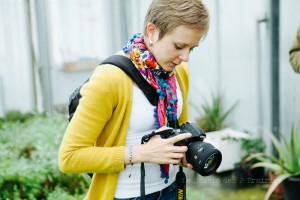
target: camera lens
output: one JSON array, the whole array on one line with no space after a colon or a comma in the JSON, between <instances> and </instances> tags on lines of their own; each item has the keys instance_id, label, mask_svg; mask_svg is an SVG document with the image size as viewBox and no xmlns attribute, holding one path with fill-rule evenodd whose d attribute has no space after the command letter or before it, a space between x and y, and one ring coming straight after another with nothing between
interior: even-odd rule
<instances>
[{"instance_id":1,"label":"camera lens","mask_svg":"<svg viewBox=\"0 0 300 200\"><path fill-rule=\"evenodd\" d=\"M207 173L209 173L213 172L212 173L217 169L218 165L218 160L220 159L217 153L214 153L208 157L205 162L204 167L204 171Z\"/></svg>"},{"instance_id":2,"label":"camera lens","mask_svg":"<svg viewBox=\"0 0 300 200\"><path fill-rule=\"evenodd\" d=\"M210 144L199 141L197 142L193 142L188 146L187 157L187 161L191 164L193 165L193 169L201 175L206 176L210 175L215 172L221 163L222 159L222 157L221 152L212 145Z\"/></svg>"}]
</instances>

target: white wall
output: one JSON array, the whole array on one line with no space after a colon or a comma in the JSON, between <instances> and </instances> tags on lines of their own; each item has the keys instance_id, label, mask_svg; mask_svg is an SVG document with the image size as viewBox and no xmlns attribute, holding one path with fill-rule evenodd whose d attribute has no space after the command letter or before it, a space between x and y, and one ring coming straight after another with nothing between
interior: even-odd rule
<instances>
[{"instance_id":1,"label":"white wall","mask_svg":"<svg viewBox=\"0 0 300 200\"><path fill-rule=\"evenodd\" d=\"M2 0L0 2L0 79L2 79L0 85L0 99L1 97L0 114L3 114L6 110L19 109L23 111L27 111L33 108L33 99L31 66L31 61L28 38L26 7L23 0L12 0L8 1Z\"/></svg>"},{"instance_id":2,"label":"white wall","mask_svg":"<svg viewBox=\"0 0 300 200\"><path fill-rule=\"evenodd\" d=\"M62 1L56 0L49 3L49 14L51 17L50 31L51 29L51 43L53 66L52 72L54 101L55 104L62 104L66 102L73 90L85 81L91 74L92 70L67 72L62 70L62 66L64 62L81 60L91 58L96 58L102 60L114 53L121 50L127 39L134 32L128 33L119 25L123 25L121 18L124 18L119 10L125 8L120 8L120 0L100 0L102 1L94 0L87 1L77 0L68 0ZM136 17L139 14L144 15L144 11L140 7L141 3L137 2L133 4L134 0L130 0L125 3L123 2L127 9L131 10L125 18L131 23L128 26L128 30L133 30L137 31L141 30L143 21ZM126 34L126 39L120 36ZM146 5L147 1L142 4ZM112 14L114 15L112 20Z\"/></svg>"},{"instance_id":3,"label":"white wall","mask_svg":"<svg viewBox=\"0 0 300 200\"><path fill-rule=\"evenodd\" d=\"M269 40L270 31L268 24L262 22L259 26L261 32L257 33L257 20L269 15L269 2L257 0L253 1L238 1L234 0L220 1L217 0L213 1L205 1L211 13L211 28L207 37L200 46L200 47L193 52L190 59L192 80L191 101L195 104L202 105L204 97L209 100L211 92L219 89L224 96L225 104L225 108L229 108L237 99L239 104L231 115L229 121L234 123L234 127L239 130L248 130L255 133L260 133L261 128L271 129L271 76ZM291 123L300 118L299 94L300 90L299 74L294 73L289 63L288 53L292 41L295 36L297 27L300 22L300 12L299 14L300 1L295 0L293 1L281 1L280 44L280 88L281 96L280 100L281 122L281 131L285 133L290 131ZM198 113L192 112L192 117L196 117ZM219 1L219 10L216 6Z\"/></svg>"},{"instance_id":4,"label":"white wall","mask_svg":"<svg viewBox=\"0 0 300 200\"><path fill-rule=\"evenodd\" d=\"M63 63L90 59L95 59L102 60L106 57L111 54L109 32L109 16L105 10L109 10L107 1L102 0L100 1L92 0L88 1L72 0L58 1L60 0L48 1L49 8L48 6L50 21L49 27L51 40L51 51L53 66L52 65L53 95L54 105L66 103L71 93L90 76L92 72L91 70L77 71L63 71Z\"/></svg>"},{"instance_id":5,"label":"white wall","mask_svg":"<svg viewBox=\"0 0 300 200\"><path fill-rule=\"evenodd\" d=\"M234 0L220 1L216 0L214 1L205 1L211 15L211 27L208 36L192 54L190 59L192 80L191 101L198 105L203 105L204 99L211 100L211 94L219 91L224 99L224 108L227 109L237 101L239 102L236 108L230 115L228 120L235 129L242 130L248 130L253 132L257 132L257 128L260 124L258 120L259 112L258 84L257 51L257 47L256 20L265 16L266 8L264 1L257 0L255 1L238 1ZM192 116L196 118L198 113L193 112ZM255 4L255 9L251 6ZM270 66L262 66L266 68Z\"/></svg>"},{"instance_id":6,"label":"white wall","mask_svg":"<svg viewBox=\"0 0 300 200\"><path fill-rule=\"evenodd\" d=\"M236 0L204 0L211 14L211 28L205 40L201 42L200 46L193 51L190 58L191 82L190 100L194 104L201 106L205 99L210 100L211 93L219 90L224 96L224 105L226 109L238 100L239 103L229 119L233 127L239 130L247 130L257 133L261 127L270 128L270 97L270 71L269 26L265 23L259 24L260 32L257 34L257 20L269 15L269 0L240 1ZM112 39L111 26L115 26L116 30L120 31L117 24L112 24L109 17L110 11L118 8L111 8L112 4L107 0L55 0L47 2L47 11L50 15L49 22L50 51L53 97L55 105L67 102L70 93L92 73L92 71L85 71L67 72L62 70L63 63L67 61L76 60L86 57L95 57L102 59L113 53L113 49L123 46L121 41ZM0 114L10 109L16 108L25 111L33 109L33 96L31 76L31 61L28 41L25 2L21 0L0 1L0 79L2 79L2 97L0 87ZM300 107L299 102L300 94L300 76L294 73L289 63L288 52L296 32L297 26L300 22L300 1L296 0L281 1L280 48L280 83L281 127L284 132L288 131L293 121L300 118ZM133 33L142 31L143 19L147 8L151 1L128 0L125 7L130 11L127 17L132 24L128 25L128 36ZM191 119L197 118L197 113L191 106ZM110 47L111 43L115 44L116 48Z\"/></svg>"}]
</instances>

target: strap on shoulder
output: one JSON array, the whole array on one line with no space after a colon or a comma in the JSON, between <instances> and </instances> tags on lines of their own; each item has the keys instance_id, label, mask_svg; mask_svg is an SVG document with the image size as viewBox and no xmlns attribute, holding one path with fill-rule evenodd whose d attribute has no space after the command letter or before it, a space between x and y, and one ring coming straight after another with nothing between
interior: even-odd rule
<instances>
[{"instance_id":1,"label":"strap on shoulder","mask_svg":"<svg viewBox=\"0 0 300 200\"><path fill-rule=\"evenodd\" d=\"M120 68L136 83L143 92L147 98L150 103L154 106L156 106L158 101L158 94L157 94L155 89L147 82L137 69L131 60L127 57L120 55L112 55L100 63L103 64L111 64L116 66Z\"/></svg>"}]
</instances>

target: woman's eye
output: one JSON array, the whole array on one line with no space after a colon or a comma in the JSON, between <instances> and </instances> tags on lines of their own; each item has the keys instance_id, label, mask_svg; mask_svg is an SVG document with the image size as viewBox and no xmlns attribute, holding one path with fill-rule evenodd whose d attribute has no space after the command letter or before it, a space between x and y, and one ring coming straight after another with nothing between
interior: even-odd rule
<instances>
[{"instance_id":1,"label":"woman's eye","mask_svg":"<svg viewBox=\"0 0 300 200\"><path fill-rule=\"evenodd\" d=\"M178 50L181 50L182 48L182 47L175 44L175 48Z\"/></svg>"}]
</instances>

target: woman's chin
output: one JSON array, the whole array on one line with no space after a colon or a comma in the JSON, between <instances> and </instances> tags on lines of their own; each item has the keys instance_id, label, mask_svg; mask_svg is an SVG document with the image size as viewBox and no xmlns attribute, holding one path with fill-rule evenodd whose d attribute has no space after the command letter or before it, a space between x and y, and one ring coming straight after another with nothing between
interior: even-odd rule
<instances>
[{"instance_id":1,"label":"woman's chin","mask_svg":"<svg viewBox=\"0 0 300 200\"><path fill-rule=\"evenodd\" d=\"M162 67L165 71L170 72L171 72L175 69L176 65L172 64L167 64L169 65L166 65Z\"/></svg>"}]
</instances>

